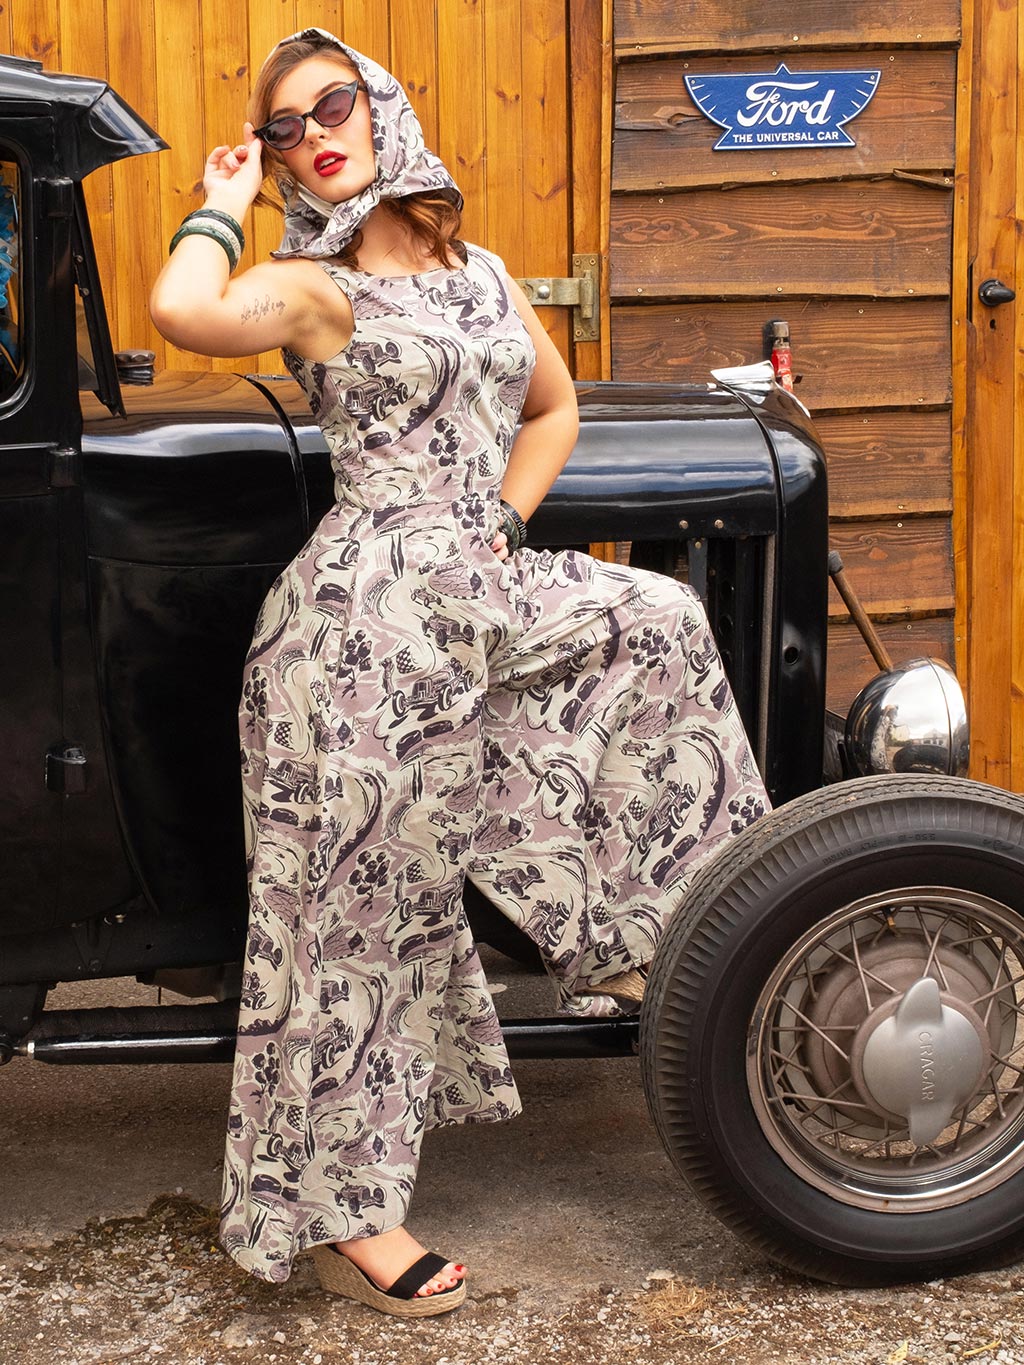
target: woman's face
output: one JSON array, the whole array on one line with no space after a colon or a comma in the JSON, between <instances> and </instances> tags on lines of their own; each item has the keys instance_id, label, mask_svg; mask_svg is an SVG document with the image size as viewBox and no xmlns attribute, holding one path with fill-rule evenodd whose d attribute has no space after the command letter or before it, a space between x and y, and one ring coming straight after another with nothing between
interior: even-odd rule
<instances>
[{"instance_id":1,"label":"woman's face","mask_svg":"<svg viewBox=\"0 0 1024 1365\"><path fill-rule=\"evenodd\" d=\"M307 118L304 137L296 147L278 153L292 177L323 199L335 203L351 198L372 184L376 175L368 94L360 89L351 115L344 123L335 127L322 127L312 118ZM307 59L282 78L273 94L267 121L288 114L301 114L311 109L324 94L355 79L356 72L329 58L320 56Z\"/></svg>"}]
</instances>

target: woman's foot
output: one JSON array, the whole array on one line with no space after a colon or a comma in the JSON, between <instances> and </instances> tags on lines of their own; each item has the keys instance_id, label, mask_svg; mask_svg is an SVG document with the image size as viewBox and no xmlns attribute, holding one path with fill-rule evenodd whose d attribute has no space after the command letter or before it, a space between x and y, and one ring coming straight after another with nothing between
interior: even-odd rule
<instances>
[{"instance_id":1,"label":"woman's foot","mask_svg":"<svg viewBox=\"0 0 1024 1365\"><path fill-rule=\"evenodd\" d=\"M424 1254L426 1249L402 1226L381 1234L335 1243L336 1247L381 1289L386 1291L404 1271ZM440 1271L421 1286L415 1297L427 1297L455 1286L464 1278L466 1267L449 1262Z\"/></svg>"}]
</instances>

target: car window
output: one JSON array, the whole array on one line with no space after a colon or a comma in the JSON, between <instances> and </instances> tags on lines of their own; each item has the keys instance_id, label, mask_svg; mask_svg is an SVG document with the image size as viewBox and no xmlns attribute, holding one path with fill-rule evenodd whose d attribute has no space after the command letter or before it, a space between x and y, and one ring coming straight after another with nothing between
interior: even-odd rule
<instances>
[{"instance_id":1,"label":"car window","mask_svg":"<svg viewBox=\"0 0 1024 1365\"><path fill-rule=\"evenodd\" d=\"M13 390L21 374L22 367L21 306L21 287L19 269L20 246L19 177L17 164L0 150L0 400Z\"/></svg>"}]
</instances>

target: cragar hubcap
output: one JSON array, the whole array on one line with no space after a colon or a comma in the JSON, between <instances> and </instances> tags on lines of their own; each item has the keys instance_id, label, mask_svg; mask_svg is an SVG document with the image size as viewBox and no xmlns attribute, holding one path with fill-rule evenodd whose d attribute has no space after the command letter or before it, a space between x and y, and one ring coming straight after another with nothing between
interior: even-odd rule
<instances>
[{"instance_id":1,"label":"cragar hubcap","mask_svg":"<svg viewBox=\"0 0 1024 1365\"><path fill-rule=\"evenodd\" d=\"M793 946L765 984L753 1013L747 1048L747 1081L755 1111L768 1140L785 1162L809 1182L845 1203L891 1212L917 1212L963 1202L997 1185L1024 1166L1024 918L1004 905L962 889L907 888L848 904L814 927Z\"/></svg>"}]
</instances>

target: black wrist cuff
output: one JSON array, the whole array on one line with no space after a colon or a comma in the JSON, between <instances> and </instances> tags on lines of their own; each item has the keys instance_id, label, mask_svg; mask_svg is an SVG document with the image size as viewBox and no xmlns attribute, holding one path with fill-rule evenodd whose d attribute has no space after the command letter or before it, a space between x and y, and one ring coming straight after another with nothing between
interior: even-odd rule
<instances>
[{"instance_id":1,"label":"black wrist cuff","mask_svg":"<svg viewBox=\"0 0 1024 1365\"><path fill-rule=\"evenodd\" d=\"M505 500L501 500L502 518L500 529L505 533L509 551L514 552L520 548L527 540L527 527L526 523L517 510Z\"/></svg>"}]
</instances>

